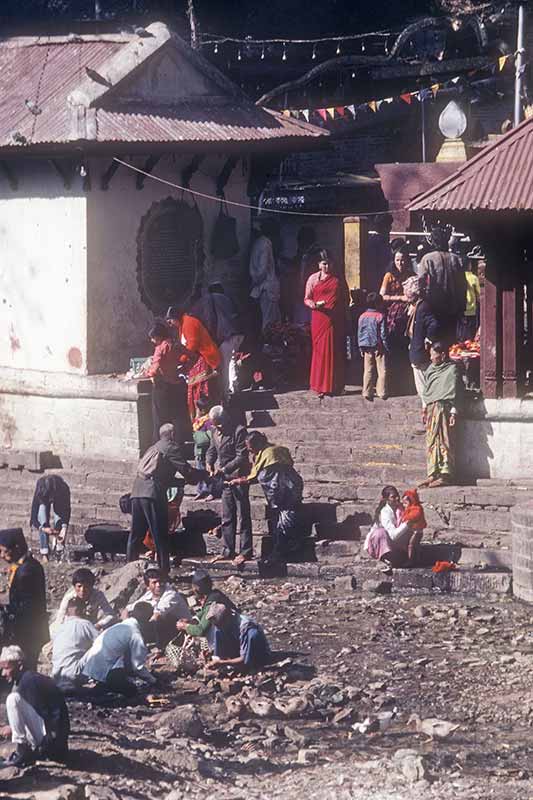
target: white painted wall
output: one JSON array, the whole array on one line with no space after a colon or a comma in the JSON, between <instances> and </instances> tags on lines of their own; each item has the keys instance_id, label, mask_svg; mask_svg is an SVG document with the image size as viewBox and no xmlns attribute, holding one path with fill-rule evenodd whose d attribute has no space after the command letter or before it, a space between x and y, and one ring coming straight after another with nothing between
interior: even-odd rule
<instances>
[{"instance_id":1,"label":"white painted wall","mask_svg":"<svg viewBox=\"0 0 533 800\"><path fill-rule=\"evenodd\" d=\"M147 177L143 190L136 190L136 174L122 166L113 178L107 192L100 189L99 178L109 165L109 160L95 160L89 164L94 185L87 198L88 348L88 369L91 374L126 371L131 357L148 354L152 350L147 338L147 331L153 319L152 313L144 304L139 293L137 279L137 237L142 218L154 204L169 197L181 200L182 192ZM219 211L219 203L198 198L197 203L204 222L204 246L206 257L206 277L226 275L244 268L246 264L250 231L250 213L247 209L231 208L229 212L238 220L237 233L242 250L232 264L213 264L208 249L214 223ZM214 196L216 178L225 164L227 155L206 158L191 180L191 188ZM248 176L240 160L226 188L226 199L247 203L248 199L246 192ZM153 174L179 184L182 170L190 161L192 156L183 158L164 157L155 168ZM134 163L142 168L145 159L137 158Z\"/></svg>"},{"instance_id":2,"label":"white painted wall","mask_svg":"<svg viewBox=\"0 0 533 800\"><path fill-rule=\"evenodd\" d=\"M467 412L466 417L460 421L458 431L458 467L461 477L471 480L478 478L513 479L530 478L533 474L533 403L528 400L503 399L499 400L485 400L471 413Z\"/></svg>"},{"instance_id":3,"label":"white painted wall","mask_svg":"<svg viewBox=\"0 0 533 800\"><path fill-rule=\"evenodd\" d=\"M50 164L27 162L16 166L15 171L20 182L18 191L11 190L4 178L0 186L0 367L81 373L85 372L87 359L86 323L86 197L79 191L65 189L59 176Z\"/></svg>"}]
</instances>

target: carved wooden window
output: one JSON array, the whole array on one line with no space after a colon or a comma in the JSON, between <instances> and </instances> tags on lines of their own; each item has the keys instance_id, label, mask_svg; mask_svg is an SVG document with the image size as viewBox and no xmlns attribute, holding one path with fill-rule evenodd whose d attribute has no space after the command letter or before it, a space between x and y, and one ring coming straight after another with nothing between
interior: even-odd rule
<instances>
[{"instance_id":1,"label":"carved wooden window","mask_svg":"<svg viewBox=\"0 0 533 800\"><path fill-rule=\"evenodd\" d=\"M201 277L203 266L203 225L201 216L197 207L171 198L154 204L143 218L138 235L138 283L143 302L156 314L161 314L171 305L176 305L187 301Z\"/></svg>"}]
</instances>

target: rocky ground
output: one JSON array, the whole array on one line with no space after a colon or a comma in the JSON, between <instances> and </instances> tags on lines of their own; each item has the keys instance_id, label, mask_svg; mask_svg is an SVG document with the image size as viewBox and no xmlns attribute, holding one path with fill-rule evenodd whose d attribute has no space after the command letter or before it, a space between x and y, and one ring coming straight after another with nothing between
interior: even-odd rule
<instances>
[{"instance_id":1,"label":"rocky ground","mask_svg":"<svg viewBox=\"0 0 533 800\"><path fill-rule=\"evenodd\" d=\"M135 704L116 702L97 707L71 701L72 757L68 767L43 762L17 774L0 774L0 797L43 800L127 800L195 798L225 800L268 798L415 800L422 798L488 798L520 800L533 797L532 691L533 647L529 608L505 596L479 598L394 592L387 596L354 590L345 582L263 581L233 576L217 584L262 623L277 653L277 666L254 677L179 677L162 661L155 667L162 680L156 696L169 703L163 706L150 705L143 690ZM412 713L457 723L460 727L445 740L430 740L407 723ZM120 600L135 590L139 577L128 567L107 568L100 581ZM72 566L49 567L50 607L57 606ZM186 578L178 579L179 588L187 590Z\"/></svg>"}]
</instances>

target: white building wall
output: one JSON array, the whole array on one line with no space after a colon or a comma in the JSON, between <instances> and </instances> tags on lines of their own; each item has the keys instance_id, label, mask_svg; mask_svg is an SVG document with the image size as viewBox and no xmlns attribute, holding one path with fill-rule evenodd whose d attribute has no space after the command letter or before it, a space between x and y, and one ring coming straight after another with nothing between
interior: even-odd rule
<instances>
[{"instance_id":1,"label":"white building wall","mask_svg":"<svg viewBox=\"0 0 533 800\"><path fill-rule=\"evenodd\" d=\"M154 317L141 299L137 279L137 237L142 219L153 204L170 197L181 201L183 192L147 177L142 190L136 190L137 173L121 166L113 178L107 192L100 189L100 176L109 165L109 160L94 160L90 166L94 187L88 195L88 224L87 247L88 271L88 361L90 374L126 371L131 357L150 354L151 346L147 339L147 331ZM228 212L237 219L237 232L241 252L231 263L213 264L209 252L210 237L220 206L218 202L196 198L204 224L205 276L225 279L228 273L244 269L248 252L250 229L250 211L230 206ZM191 180L191 189L211 195L216 195L216 179L226 163L227 155L206 157ZM241 160L231 174L225 193L227 199L247 203L247 164ZM155 167L154 174L175 183L180 184L182 169L190 163L192 156L180 158L164 157ZM133 163L141 168L146 159L137 158ZM192 198L185 193L185 201L192 204Z\"/></svg>"},{"instance_id":2,"label":"white building wall","mask_svg":"<svg viewBox=\"0 0 533 800\"><path fill-rule=\"evenodd\" d=\"M11 367L83 374L87 366L86 309L86 198L81 191L64 189L62 180L52 166L44 162L27 162L14 168L19 181L19 190L12 191L3 179L0 189L0 367Z\"/></svg>"}]
</instances>

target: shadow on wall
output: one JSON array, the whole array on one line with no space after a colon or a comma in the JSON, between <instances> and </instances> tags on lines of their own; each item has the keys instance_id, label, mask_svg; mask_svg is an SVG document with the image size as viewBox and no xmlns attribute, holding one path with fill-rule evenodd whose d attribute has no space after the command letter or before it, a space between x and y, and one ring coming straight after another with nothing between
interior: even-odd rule
<instances>
[{"instance_id":1,"label":"shadow on wall","mask_svg":"<svg viewBox=\"0 0 533 800\"><path fill-rule=\"evenodd\" d=\"M457 434L457 474L460 482L473 483L478 479L493 477L493 467L495 459L495 455L491 446L494 440L494 428L493 423L485 419L464 417L459 423Z\"/></svg>"}]
</instances>

